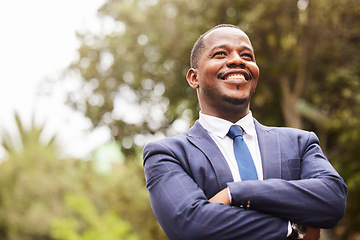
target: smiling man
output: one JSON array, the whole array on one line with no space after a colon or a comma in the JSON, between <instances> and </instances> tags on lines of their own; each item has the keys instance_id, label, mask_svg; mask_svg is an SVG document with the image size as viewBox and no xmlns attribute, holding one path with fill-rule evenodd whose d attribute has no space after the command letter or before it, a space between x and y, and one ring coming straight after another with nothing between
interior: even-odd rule
<instances>
[{"instance_id":1,"label":"smiling man","mask_svg":"<svg viewBox=\"0 0 360 240\"><path fill-rule=\"evenodd\" d=\"M237 239L255 240L262 239L270 240L293 239L319 239L321 228L332 228L343 217L346 205L347 188L343 180L327 160L320 147L318 139L314 133L290 128L265 127L254 119L250 110L250 101L258 83L259 69L256 63L253 47L247 35L237 27L232 25L219 25L200 36L195 44L191 53L191 67L187 74L187 81L192 88L196 89L201 109L199 120L185 133L148 144L143 151L145 175L152 208L156 217L169 239L204 239L208 240Z\"/></svg>"}]
</instances>

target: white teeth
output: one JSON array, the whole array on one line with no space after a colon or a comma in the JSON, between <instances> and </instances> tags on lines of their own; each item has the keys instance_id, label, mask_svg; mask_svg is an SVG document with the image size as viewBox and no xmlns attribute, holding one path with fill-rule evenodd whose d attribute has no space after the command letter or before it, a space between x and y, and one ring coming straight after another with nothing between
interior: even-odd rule
<instances>
[{"instance_id":1,"label":"white teeth","mask_svg":"<svg viewBox=\"0 0 360 240\"><path fill-rule=\"evenodd\" d=\"M234 79L245 79L244 75L240 74L231 74L225 78L227 79L225 80Z\"/></svg>"}]
</instances>

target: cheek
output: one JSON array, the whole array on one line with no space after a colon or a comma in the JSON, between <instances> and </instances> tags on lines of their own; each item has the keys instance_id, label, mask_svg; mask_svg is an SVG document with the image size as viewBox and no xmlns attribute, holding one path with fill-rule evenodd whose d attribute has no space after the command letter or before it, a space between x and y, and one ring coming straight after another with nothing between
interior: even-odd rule
<instances>
[{"instance_id":1,"label":"cheek","mask_svg":"<svg viewBox=\"0 0 360 240\"><path fill-rule=\"evenodd\" d=\"M200 68L202 72L208 74L208 75L213 74L217 72L222 69L222 67L226 64L222 61L218 60L217 61L213 60L214 61L208 61L199 66L199 70Z\"/></svg>"},{"instance_id":2,"label":"cheek","mask_svg":"<svg viewBox=\"0 0 360 240\"><path fill-rule=\"evenodd\" d=\"M219 71L218 68L212 65L208 65L208 66L202 68L202 69L198 74L199 83L206 84L216 84L215 82L217 78L218 72Z\"/></svg>"},{"instance_id":3,"label":"cheek","mask_svg":"<svg viewBox=\"0 0 360 240\"><path fill-rule=\"evenodd\" d=\"M252 63L250 66L250 69L253 76L253 78L257 80L259 78L259 74L260 74L258 66L257 67L256 63Z\"/></svg>"},{"instance_id":4,"label":"cheek","mask_svg":"<svg viewBox=\"0 0 360 240\"><path fill-rule=\"evenodd\" d=\"M254 92L257 86L258 81L260 72L259 73L259 69L258 67L255 63L251 65L251 72L253 76L251 87L251 92Z\"/></svg>"},{"instance_id":5,"label":"cheek","mask_svg":"<svg viewBox=\"0 0 360 240\"><path fill-rule=\"evenodd\" d=\"M251 92L255 92L257 85L258 80L256 78L256 81L253 80L253 82L251 86Z\"/></svg>"}]
</instances>

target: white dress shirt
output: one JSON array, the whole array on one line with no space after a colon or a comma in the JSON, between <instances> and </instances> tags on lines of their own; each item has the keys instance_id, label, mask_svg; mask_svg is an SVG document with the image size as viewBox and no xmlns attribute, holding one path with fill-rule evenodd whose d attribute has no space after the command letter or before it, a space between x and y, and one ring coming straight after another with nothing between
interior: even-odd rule
<instances>
[{"instance_id":1,"label":"white dress shirt","mask_svg":"<svg viewBox=\"0 0 360 240\"><path fill-rule=\"evenodd\" d=\"M234 181L241 181L241 177L239 171L233 148L233 139L227 136L227 134L231 126L234 125L232 122L219 118L204 114L200 112L199 122L209 134L215 142L221 151L225 158L231 170ZM251 111L244 117L234 124L241 126L244 130L244 134L243 137L248 147L250 152L253 159L257 174L259 180L263 180L263 174L261 157L258 142L257 136L253 119Z\"/></svg>"}]
</instances>

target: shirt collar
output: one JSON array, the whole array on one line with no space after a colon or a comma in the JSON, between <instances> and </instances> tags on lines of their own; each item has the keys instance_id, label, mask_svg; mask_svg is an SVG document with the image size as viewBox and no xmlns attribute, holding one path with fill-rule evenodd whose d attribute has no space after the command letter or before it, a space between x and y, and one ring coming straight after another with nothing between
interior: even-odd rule
<instances>
[{"instance_id":1,"label":"shirt collar","mask_svg":"<svg viewBox=\"0 0 360 240\"><path fill-rule=\"evenodd\" d=\"M234 125L232 122L216 117L204 114L200 111L199 117L199 121L202 126L209 132L218 136L223 139L227 134L231 126ZM240 126L244 129L245 133L253 137L256 137L256 132L254 123L252 113L250 110L249 113L244 117L235 123L235 124Z\"/></svg>"}]
</instances>

